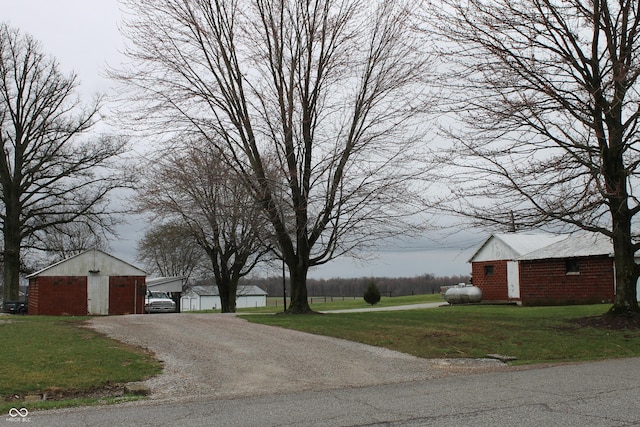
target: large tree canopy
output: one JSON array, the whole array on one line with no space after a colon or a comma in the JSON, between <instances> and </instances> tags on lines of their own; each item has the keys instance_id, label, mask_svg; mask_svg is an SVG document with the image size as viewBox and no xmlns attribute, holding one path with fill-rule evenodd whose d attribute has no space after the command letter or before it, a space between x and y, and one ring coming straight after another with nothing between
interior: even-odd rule
<instances>
[{"instance_id":1,"label":"large tree canopy","mask_svg":"<svg viewBox=\"0 0 640 427\"><path fill-rule=\"evenodd\" d=\"M438 37L445 66L451 113L458 123L447 131L455 143L442 159L453 197L439 205L475 220L475 224L504 228L557 227L578 228L603 233L612 239L615 255L616 295L612 313L637 312L636 283L640 270L634 261L634 254L640 247L635 219L640 209L634 190L638 182L640 95L640 14L638 1L574 0L471 0L462 2L444 0L430 2L424 27Z\"/></svg>"},{"instance_id":2,"label":"large tree canopy","mask_svg":"<svg viewBox=\"0 0 640 427\"><path fill-rule=\"evenodd\" d=\"M420 196L409 183L420 173L416 168L416 148L424 129L424 115L427 105L426 84L428 60L414 27L418 1L404 0L229 0L126 0L133 17L122 27L130 42L131 68L117 73L117 77L136 90L133 95L141 122L160 132L197 133L218 149L228 168L238 175L267 218L275 250L288 266L292 285L290 313L310 312L307 300L306 279L309 268L384 238L407 230L406 218L420 205Z\"/></svg>"},{"instance_id":3,"label":"large tree canopy","mask_svg":"<svg viewBox=\"0 0 640 427\"><path fill-rule=\"evenodd\" d=\"M0 156L0 226L3 234L4 276L4 300L15 300L18 296L21 251L25 248L47 249L47 244L41 241L46 232L79 220L98 234L100 230L111 225L113 218L107 212L107 196L111 190L123 184L123 175L112 168L110 162L123 152L124 142L108 137L80 138L92 129L98 118L100 99L84 108L75 96L76 78L74 74L66 76L61 73L57 62L44 54L39 43L5 24L0 24L0 142L2 149Z\"/></svg>"}]
</instances>

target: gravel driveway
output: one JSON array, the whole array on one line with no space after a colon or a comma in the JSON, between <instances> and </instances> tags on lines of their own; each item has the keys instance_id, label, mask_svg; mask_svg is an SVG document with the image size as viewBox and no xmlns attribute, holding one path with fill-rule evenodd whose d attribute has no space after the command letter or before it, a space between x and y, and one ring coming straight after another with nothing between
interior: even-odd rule
<instances>
[{"instance_id":1,"label":"gravel driveway","mask_svg":"<svg viewBox=\"0 0 640 427\"><path fill-rule=\"evenodd\" d=\"M200 398L226 398L312 390L321 390L378 385L426 379L464 372L506 369L506 365L494 360L481 360L423 359L381 348L274 327L250 323L234 315L224 314L163 314L96 317L89 321L89 326L115 339L149 349L164 363L164 373L143 383L151 390L151 399L176 400Z\"/></svg>"}]
</instances>

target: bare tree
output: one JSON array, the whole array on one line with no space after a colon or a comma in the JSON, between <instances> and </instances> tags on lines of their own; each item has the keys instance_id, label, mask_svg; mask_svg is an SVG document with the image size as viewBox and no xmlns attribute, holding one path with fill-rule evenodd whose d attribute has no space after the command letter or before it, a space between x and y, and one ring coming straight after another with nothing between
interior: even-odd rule
<instances>
[{"instance_id":1,"label":"bare tree","mask_svg":"<svg viewBox=\"0 0 640 427\"><path fill-rule=\"evenodd\" d=\"M443 38L441 57L446 59L446 80L450 83L452 111L456 113L456 120L466 126L466 132L449 133L455 140L453 148L443 160L445 165L461 168L461 175L453 175L448 168L455 202L444 205L457 212L475 219L477 224L513 229L533 227L562 227L603 233L612 239L615 256L616 294L611 313L637 312L636 284L640 271L633 258L640 245L637 233L633 229L640 206L632 190L638 182L638 121L640 110L638 78L640 71L640 14L637 2L628 1L472 0L461 2L445 0L432 2L426 26Z\"/></svg>"},{"instance_id":2,"label":"bare tree","mask_svg":"<svg viewBox=\"0 0 640 427\"><path fill-rule=\"evenodd\" d=\"M152 226L137 244L138 260L144 263L147 272L157 274L164 277L180 276L188 280L195 271L199 270L201 265L205 258L202 249L191 235L190 229L179 223L164 223Z\"/></svg>"},{"instance_id":3,"label":"bare tree","mask_svg":"<svg viewBox=\"0 0 640 427\"><path fill-rule=\"evenodd\" d=\"M268 220L276 243L275 250L288 267L291 285L290 313L308 313L306 281L309 268L407 231L407 217L421 205L417 189L410 184L419 174L416 168L416 144L422 138L427 100L425 83L428 59L414 29L414 16L419 0L229 0L127 0L123 2L136 14L123 28L132 45L127 52L135 67L117 76L137 89L135 98L144 108L144 118L159 129L181 129L199 133L224 154L227 163L244 181ZM273 161L282 180L272 181L266 164Z\"/></svg>"},{"instance_id":4,"label":"bare tree","mask_svg":"<svg viewBox=\"0 0 640 427\"><path fill-rule=\"evenodd\" d=\"M150 169L140 194L140 207L153 212L156 216L176 222L204 251L209 258L219 292L223 312L235 312L237 287L239 279L249 274L271 249L264 242L264 222L255 201L235 175L224 166L217 151L212 146L190 145L164 153Z\"/></svg>"},{"instance_id":5,"label":"bare tree","mask_svg":"<svg viewBox=\"0 0 640 427\"><path fill-rule=\"evenodd\" d=\"M123 176L112 169L110 162L124 150L124 142L106 137L79 139L91 129L98 119L100 99L85 109L75 97L76 77L73 73L65 77L60 71L57 62L45 56L39 43L4 24L0 24L0 142L2 149L0 156L0 185L2 206L0 218L4 242L4 300L17 299L20 269L21 251L25 248L44 249L41 239L45 231L79 220L96 230L110 227L114 218L108 214L107 197L110 191L123 183Z\"/></svg>"},{"instance_id":6,"label":"bare tree","mask_svg":"<svg viewBox=\"0 0 640 427\"><path fill-rule=\"evenodd\" d=\"M44 237L42 238L43 250L47 253L48 264L63 260L93 248L104 250L108 247L106 236L97 233L89 224L82 222L66 223L58 224L44 231Z\"/></svg>"}]
</instances>

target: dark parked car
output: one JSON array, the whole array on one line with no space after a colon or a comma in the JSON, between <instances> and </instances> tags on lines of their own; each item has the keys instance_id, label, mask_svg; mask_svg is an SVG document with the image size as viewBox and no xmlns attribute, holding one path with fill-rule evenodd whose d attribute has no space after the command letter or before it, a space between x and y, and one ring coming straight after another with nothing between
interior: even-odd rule
<instances>
[{"instance_id":1,"label":"dark parked car","mask_svg":"<svg viewBox=\"0 0 640 427\"><path fill-rule=\"evenodd\" d=\"M16 314L28 314L28 305L27 301L6 301L3 305L3 311L7 313Z\"/></svg>"}]
</instances>

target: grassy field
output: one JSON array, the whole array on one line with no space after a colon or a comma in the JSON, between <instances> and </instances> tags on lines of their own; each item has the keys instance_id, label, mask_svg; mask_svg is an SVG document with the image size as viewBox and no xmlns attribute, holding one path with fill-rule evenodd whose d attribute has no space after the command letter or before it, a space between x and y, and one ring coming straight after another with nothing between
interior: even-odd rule
<instances>
[{"instance_id":1,"label":"grassy field","mask_svg":"<svg viewBox=\"0 0 640 427\"><path fill-rule=\"evenodd\" d=\"M161 364L150 355L136 348L116 342L82 326L84 318L74 317L22 316L0 316L0 334L2 341L0 348L0 395L0 414L16 405L6 399L16 395L23 397L30 394L56 393L62 390L90 390L118 383L137 381L161 372ZM63 406L58 403L46 401L28 404L30 409ZM80 403L90 403L85 400Z\"/></svg>"},{"instance_id":2,"label":"grassy field","mask_svg":"<svg viewBox=\"0 0 640 427\"><path fill-rule=\"evenodd\" d=\"M372 307L361 297L331 297L315 296L309 298L311 308L316 311L321 311L351 309L367 308ZM389 297L382 296L380 301L374 307L385 307L435 302L440 302L445 303L444 299L438 294L426 294L424 295ZM279 298L271 297L267 299L267 307L237 309L239 313L277 313L283 311L283 302L282 297Z\"/></svg>"},{"instance_id":3,"label":"grassy field","mask_svg":"<svg viewBox=\"0 0 640 427\"><path fill-rule=\"evenodd\" d=\"M454 306L404 311L330 314L305 316L252 315L244 317L250 321L299 330L311 333L336 337L391 349L426 358L461 357L482 358L489 354L499 354L517 357L516 364L548 363L591 360L640 355L640 331L636 329L624 330L611 330L580 326L575 319L604 314L610 305L554 307L476 306Z\"/></svg>"}]
</instances>

